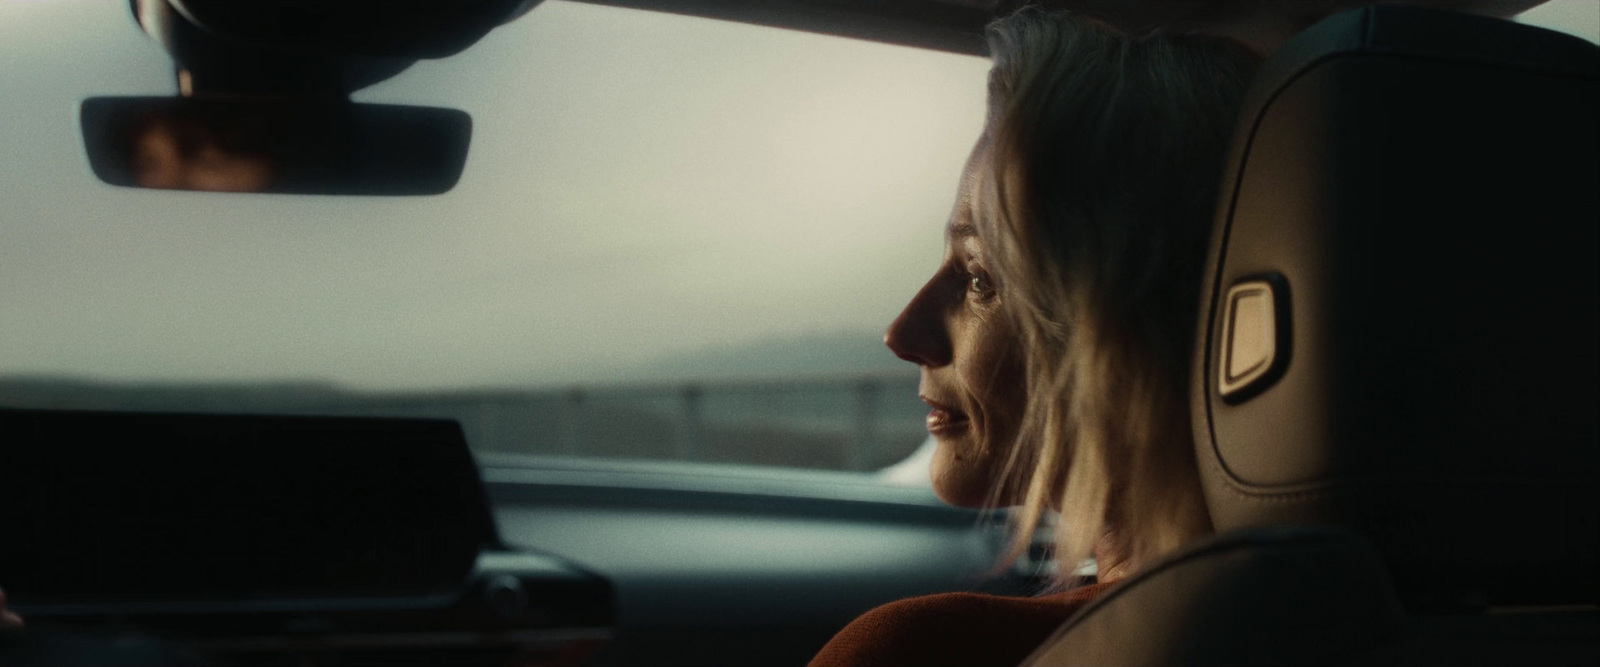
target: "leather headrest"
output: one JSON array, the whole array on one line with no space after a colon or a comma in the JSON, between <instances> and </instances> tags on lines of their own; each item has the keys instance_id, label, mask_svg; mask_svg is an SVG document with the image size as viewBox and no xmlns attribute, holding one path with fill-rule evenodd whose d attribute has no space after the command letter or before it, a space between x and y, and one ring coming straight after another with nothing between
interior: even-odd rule
<instances>
[{"instance_id":1,"label":"leather headrest","mask_svg":"<svg viewBox=\"0 0 1600 667\"><path fill-rule=\"evenodd\" d=\"M1226 173L1205 284L1192 396L1197 454L1217 530L1285 523L1332 523L1356 528L1383 552L1399 591L1412 607L1595 603L1600 535L1600 459L1596 233L1600 209L1600 52L1585 40L1495 19L1400 7L1367 7L1333 16L1292 40L1264 64L1247 98Z\"/></svg>"}]
</instances>

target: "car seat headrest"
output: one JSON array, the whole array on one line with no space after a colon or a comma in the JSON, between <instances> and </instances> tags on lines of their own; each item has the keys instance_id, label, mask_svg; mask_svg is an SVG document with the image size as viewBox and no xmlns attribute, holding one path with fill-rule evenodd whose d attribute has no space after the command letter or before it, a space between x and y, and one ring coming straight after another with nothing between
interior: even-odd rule
<instances>
[{"instance_id":1,"label":"car seat headrest","mask_svg":"<svg viewBox=\"0 0 1600 667\"><path fill-rule=\"evenodd\" d=\"M1208 501L1218 530L1286 523L1329 523L1355 528L1379 547L1403 598L1414 608L1595 603L1600 530L1600 433L1597 429L1597 223L1600 219L1600 50L1582 39L1495 19L1411 8L1373 6L1341 13L1300 34L1264 63L1245 101L1226 173L1204 286L1192 395L1196 446Z\"/></svg>"}]
</instances>

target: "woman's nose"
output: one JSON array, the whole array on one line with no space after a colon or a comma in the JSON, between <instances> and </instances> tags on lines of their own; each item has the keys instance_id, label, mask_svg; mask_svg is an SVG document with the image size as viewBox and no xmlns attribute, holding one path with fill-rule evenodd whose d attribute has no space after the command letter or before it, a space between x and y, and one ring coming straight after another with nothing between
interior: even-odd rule
<instances>
[{"instance_id":1,"label":"woman's nose","mask_svg":"<svg viewBox=\"0 0 1600 667\"><path fill-rule=\"evenodd\" d=\"M891 324L884 337L884 342L899 358L927 367L939 367L951 363L952 350L945 317L946 309L939 296L941 284L939 276L934 276L911 300Z\"/></svg>"}]
</instances>

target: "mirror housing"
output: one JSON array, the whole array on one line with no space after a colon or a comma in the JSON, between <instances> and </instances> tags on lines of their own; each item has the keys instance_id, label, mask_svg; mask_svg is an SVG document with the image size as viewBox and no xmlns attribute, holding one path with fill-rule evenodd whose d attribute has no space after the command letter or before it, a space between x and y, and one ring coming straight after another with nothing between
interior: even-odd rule
<instances>
[{"instance_id":1,"label":"mirror housing","mask_svg":"<svg viewBox=\"0 0 1600 667\"><path fill-rule=\"evenodd\" d=\"M441 108L350 103L350 93L399 73L421 58L443 58L467 48L495 27L530 11L540 0L404 0L382 3L333 3L316 0L129 0L137 25L170 54L175 66L178 97L91 97L80 105L80 124L91 169L102 181L119 186L193 190L306 194L425 195L447 192L460 178L471 136L471 118L462 111Z\"/></svg>"},{"instance_id":2,"label":"mirror housing","mask_svg":"<svg viewBox=\"0 0 1600 667\"><path fill-rule=\"evenodd\" d=\"M337 99L264 98L98 97L85 100L80 107L80 119L90 166L99 179L115 186L188 190L301 194L389 195L428 195L448 192L458 181L464 166L471 135L471 119L465 112L445 108L352 103Z\"/></svg>"}]
</instances>

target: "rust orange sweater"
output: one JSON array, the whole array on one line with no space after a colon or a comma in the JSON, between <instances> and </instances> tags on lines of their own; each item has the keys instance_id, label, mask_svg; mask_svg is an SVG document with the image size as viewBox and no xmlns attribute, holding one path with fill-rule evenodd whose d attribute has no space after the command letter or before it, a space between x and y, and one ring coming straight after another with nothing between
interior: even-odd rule
<instances>
[{"instance_id":1,"label":"rust orange sweater","mask_svg":"<svg viewBox=\"0 0 1600 667\"><path fill-rule=\"evenodd\" d=\"M810 667L835 667L968 666L991 665L1011 667L1020 663L1062 623L1115 582L1105 582L1046 596L1027 598L968 593L948 593L905 599L884 605L867 612L841 630L810 662Z\"/></svg>"}]
</instances>

